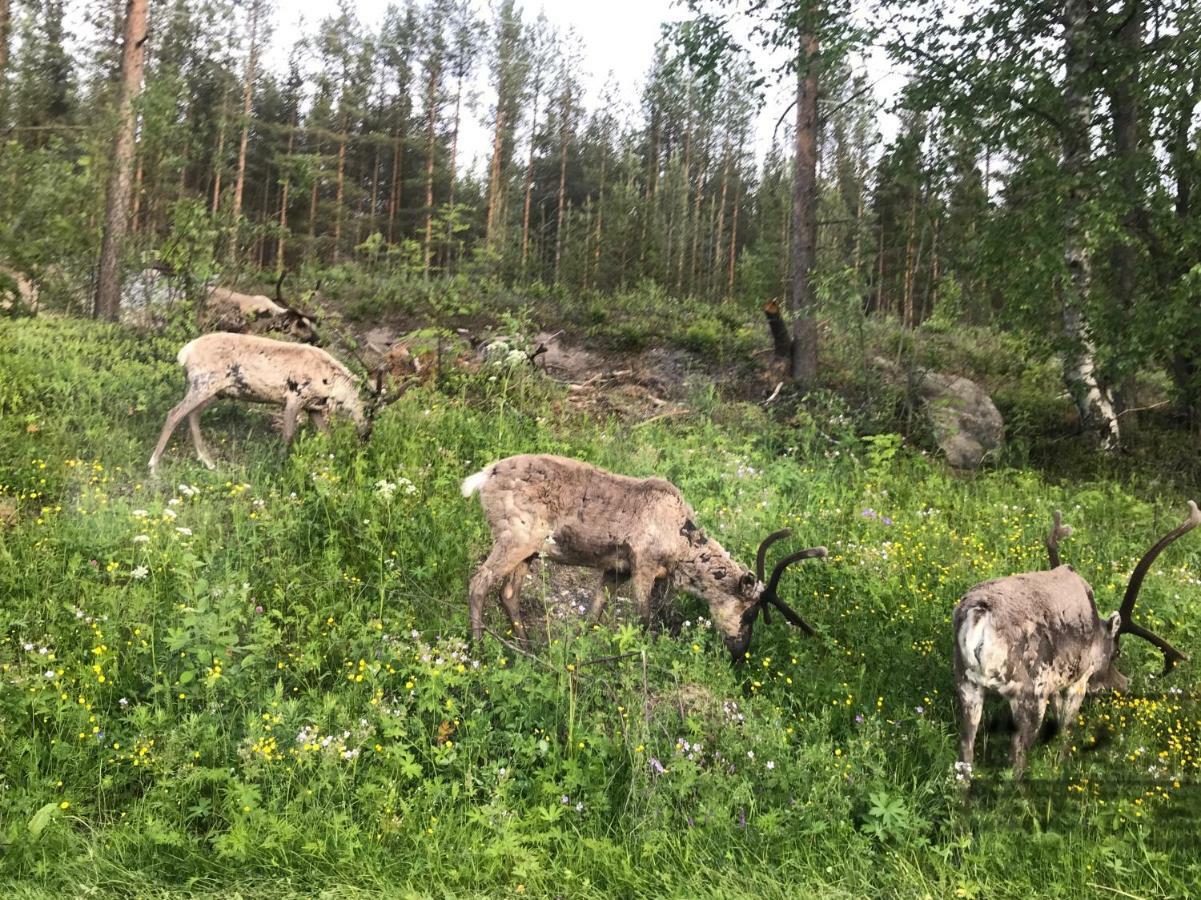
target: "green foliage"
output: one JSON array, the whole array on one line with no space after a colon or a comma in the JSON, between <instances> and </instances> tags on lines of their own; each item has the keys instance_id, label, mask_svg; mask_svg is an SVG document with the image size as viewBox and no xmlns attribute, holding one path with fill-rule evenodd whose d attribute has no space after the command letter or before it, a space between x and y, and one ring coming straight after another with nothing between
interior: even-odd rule
<instances>
[{"instance_id":1,"label":"green foliage","mask_svg":"<svg viewBox=\"0 0 1201 900\"><path fill-rule=\"evenodd\" d=\"M1181 509L1180 498L1101 478L1054 486L1031 472L1000 469L963 480L904 448L896 434L857 439L844 404L816 395L804 409L809 425L779 425L757 407L711 398L712 416L631 428L582 419L523 369L469 375L410 391L385 411L365 446L343 425L328 436L305 432L285 458L263 412L219 403L204 420L221 467L205 471L177 438L158 481L146 478L144 458L181 386L173 355L179 340L46 316L0 328L0 510L0 588L8 617L0 639L0 884L59 895L85 882L107 892L238 889L257 894L363 891L545 896L690 895L757 896L1086 894L1090 883L1115 883L1131 894L1190 894L1195 876L1188 796L1201 772L1195 674L1186 665L1170 683L1184 693L1092 699L1062 765L1053 746L1033 751L1030 794L1008 789L1005 736L982 737L981 796L966 807L954 782L955 728L948 637L950 609L963 589L986 577L1043 566L1048 510L1061 507L1078 531L1062 550L1111 609L1135 558ZM489 542L481 514L457 492L464 473L518 451L565 452L632 475L658 473L681 486L707 530L745 561L766 531L791 525L797 545L827 544L831 558L788 573L782 595L820 628L812 640L778 623L758 625L748 665L732 670L701 602L679 595L659 635L644 635L618 601L614 622L592 629L546 571L526 586L528 618L540 638L531 659L493 640L466 648L465 583ZM1185 648L1200 639L1197 542L1182 540L1149 574L1140 613ZM1155 691L1156 651L1129 641L1122 658L1139 692Z\"/></svg>"}]
</instances>

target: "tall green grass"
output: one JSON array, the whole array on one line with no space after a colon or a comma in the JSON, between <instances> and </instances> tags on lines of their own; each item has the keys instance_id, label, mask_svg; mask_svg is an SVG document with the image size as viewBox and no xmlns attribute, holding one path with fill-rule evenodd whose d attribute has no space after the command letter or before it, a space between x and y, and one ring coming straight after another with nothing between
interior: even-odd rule
<instances>
[{"instance_id":1,"label":"tall green grass","mask_svg":"<svg viewBox=\"0 0 1201 900\"><path fill-rule=\"evenodd\" d=\"M1042 537L1056 506L1078 531L1061 552L1094 586L1103 612L1115 607L1135 558L1184 512L1183 500L1138 477L1049 483L1033 471L1001 469L957 477L921 453L856 438L853 421L815 407L786 425L753 406L715 400L712 412L633 427L570 413L556 389L521 371L487 370L410 392L387 410L367 446L342 427L329 437L306 432L285 456L265 411L219 403L204 420L222 464L212 473L196 464L180 432L153 481L144 461L183 380L173 358L179 340L49 317L0 327L0 657L0 881L5 895L156 894L502 896L1183 896L1196 893L1200 719L1195 665L1159 680L1156 651L1131 639L1123 647L1132 695L1091 699L1060 763L1058 743L1033 751L1030 783L1019 789L1008 780L1004 732L983 736L980 789L967 803L953 777L956 726L950 665L950 611L965 587L989 577L1045 565ZM831 559L789 573L784 597L820 629L811 640L779 623L758 626L748 666L733 670L698 601L680 595L659 634L645 635L627 618L592 630L543 583L532 591L537 632L550 634L529 658L492 639L467 649L465 584L489 542L477 505L458 496L460 478L492 459L524 450L570 454L631 475L660 474L682 487L706 528L744 560L767 531L790 524L798 545L827 544ZM1190 536L1171 549L1148 577L1139 613L1187 651L1201 646L1201 545ZM493 606L488 621L503 635L504 616Z\"/></svg>"}]
</instances>

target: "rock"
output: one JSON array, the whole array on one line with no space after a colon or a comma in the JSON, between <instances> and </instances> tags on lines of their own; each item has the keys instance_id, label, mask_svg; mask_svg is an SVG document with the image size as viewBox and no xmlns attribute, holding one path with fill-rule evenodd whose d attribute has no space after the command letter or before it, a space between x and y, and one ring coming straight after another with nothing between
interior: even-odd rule
<instances>
[{"instance_id":1,"label":"rock","mask_svg":"<svg viewBox=\"0 0 1201 900\"><path fill-rule=\"evenodd\" d=\"M922 374L917 385L923 408L928 418L938 445L946 455L948 463L955 468L974 469L981 465L986 455L1001 448L1004 437L1004 422L998 410L986 392L970 379L956 375L928 372Z\"/></svg>"},{"instance_id":2,"label":"rock","mask_svg":"<svg viewBox=\"0 0 1201 900\"><path fill-rule=\"evenodd\" d=\"M912 383L936 441L952 467L964 469L978 469L986 456L1002 447L1004 436L1004 420L988 394L974 382L963 376L917 370L912 375ZM877 358L873 361L888 382L904 386L907 374L887 359Z\"/></svg>"}]
</instances>

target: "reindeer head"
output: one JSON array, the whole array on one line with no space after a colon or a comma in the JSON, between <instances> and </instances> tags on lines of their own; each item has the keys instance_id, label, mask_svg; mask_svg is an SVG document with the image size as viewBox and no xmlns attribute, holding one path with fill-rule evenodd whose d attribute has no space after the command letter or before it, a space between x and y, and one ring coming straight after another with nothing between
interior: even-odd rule
<instances>
[{"instance_id":1,"label":"reindeer head","mask_svg":"<svg viewBox=\"0 0 1201 900\"><path fill-rule=\"evenodd\" d=\"M1188 501L1189 515L1182 524L1165 535L1149 549L1136 566L1132 574L1120 608L1103 622L1095 639L1095 651L1098 663L1089 684L1089 692L1109 690L1126 691L1129 679L1115 665L1120 656L1120 639L1122 634L1133 634L1146 640L1160 649L1164 656L1164 676L1180 661L1187 660L1187 656L1156 634L1134 622L1132 618L1133 609L1144 578L1152 563L1169 544L1201 523L1201 514L1195 501ZM1053 515L1053 526L1046 543L1052 568L1059 567L1058 540L1072 534L1071 526L1062 525L1061 512L1055 511Z\"/></svg>"},{"instance_id":2,"label":"reindeer head","mask_svg":"<svg viewBox=\"0 0 1201 900\"><path fill-rule=\"evenodd\" d=\"M767 550L775 542L790 535L792 531L785 529L771 534L761 544L757 554L756 571L752 572L734 561L718 543L710 539L689 520L682 530L689 543L689 554L678 568L682 587L708 600L713 619L735 663L742 662L749 647L754 624L761 610L766 622L770 623L768 607L775 606L789 623L801 628L810 636L816 632L778 597L777 590L781 576L789 565L802 559L827 556L827 552L824 547L811 548L794 553L780 560L765 584L764 571Z\"/></svg>"},{"instance_id":3,"label":"reindeer head","mask_svg":"<svg viewBox=\"0 0 1201 900\"><path fill-rule=\"evenodd\" d=\"M279 330L288 335L302 342L314 344L319 344L320 340L316 327L316 317L289 305L282 297L282 286L287 274L286 270L280 274L276 284L276 303L285 308L285 312L279 324Z\"/></svg>"}]
</instances>

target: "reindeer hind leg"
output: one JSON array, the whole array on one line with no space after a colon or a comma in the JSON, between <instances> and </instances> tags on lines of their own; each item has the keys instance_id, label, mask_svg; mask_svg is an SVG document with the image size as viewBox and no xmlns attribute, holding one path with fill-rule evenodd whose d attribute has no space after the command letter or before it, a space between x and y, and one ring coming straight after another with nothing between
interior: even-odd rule
<instances>
[{"instance_id":1,"label":"reindeer hind leg","mask_svg":"<svg viewBox=\"0 0 1201 900\"><path fill-rule=\"evenodd\" d=\"M152 474L156 471L158 463L172 434L185 417L194 409L209 402L217 396L223 387L219 385L200 388L190 384L188 393L168 414L158 441L148 463L149 468Z\"/></svg>"},{"instance_id":2,"label":"reindeer hind leg","mask_svg":"<svg viewBox=\"0 0 1201 900\"><path fill-rule=\"evenodd\" d=\"M480 566L471 580L469 588L469 610L472 639L478 643L483 637L483 609L488 595L497 584L507 581L517 568L526 564L526 560L536 552L537 546L496 543L487 558ZM502 595L502 601L509 612L519 639L525 641L525 630L520 617L519 590L513 590L507 601Z\"/></svg>"},{"instance_id":3,"label":"reindeer hind leg","mask_svg":"<svg viewBox=\"0 0 1201 900\"><path fill-rule=\"evenodd\" d=\"M195 407L187 415L191 436L198 459L210 470L214 469L215 465L209 453L200 429L200 418L202 413L215 401L216 397L211 397Z\"/></svg>"}]
</instances>

